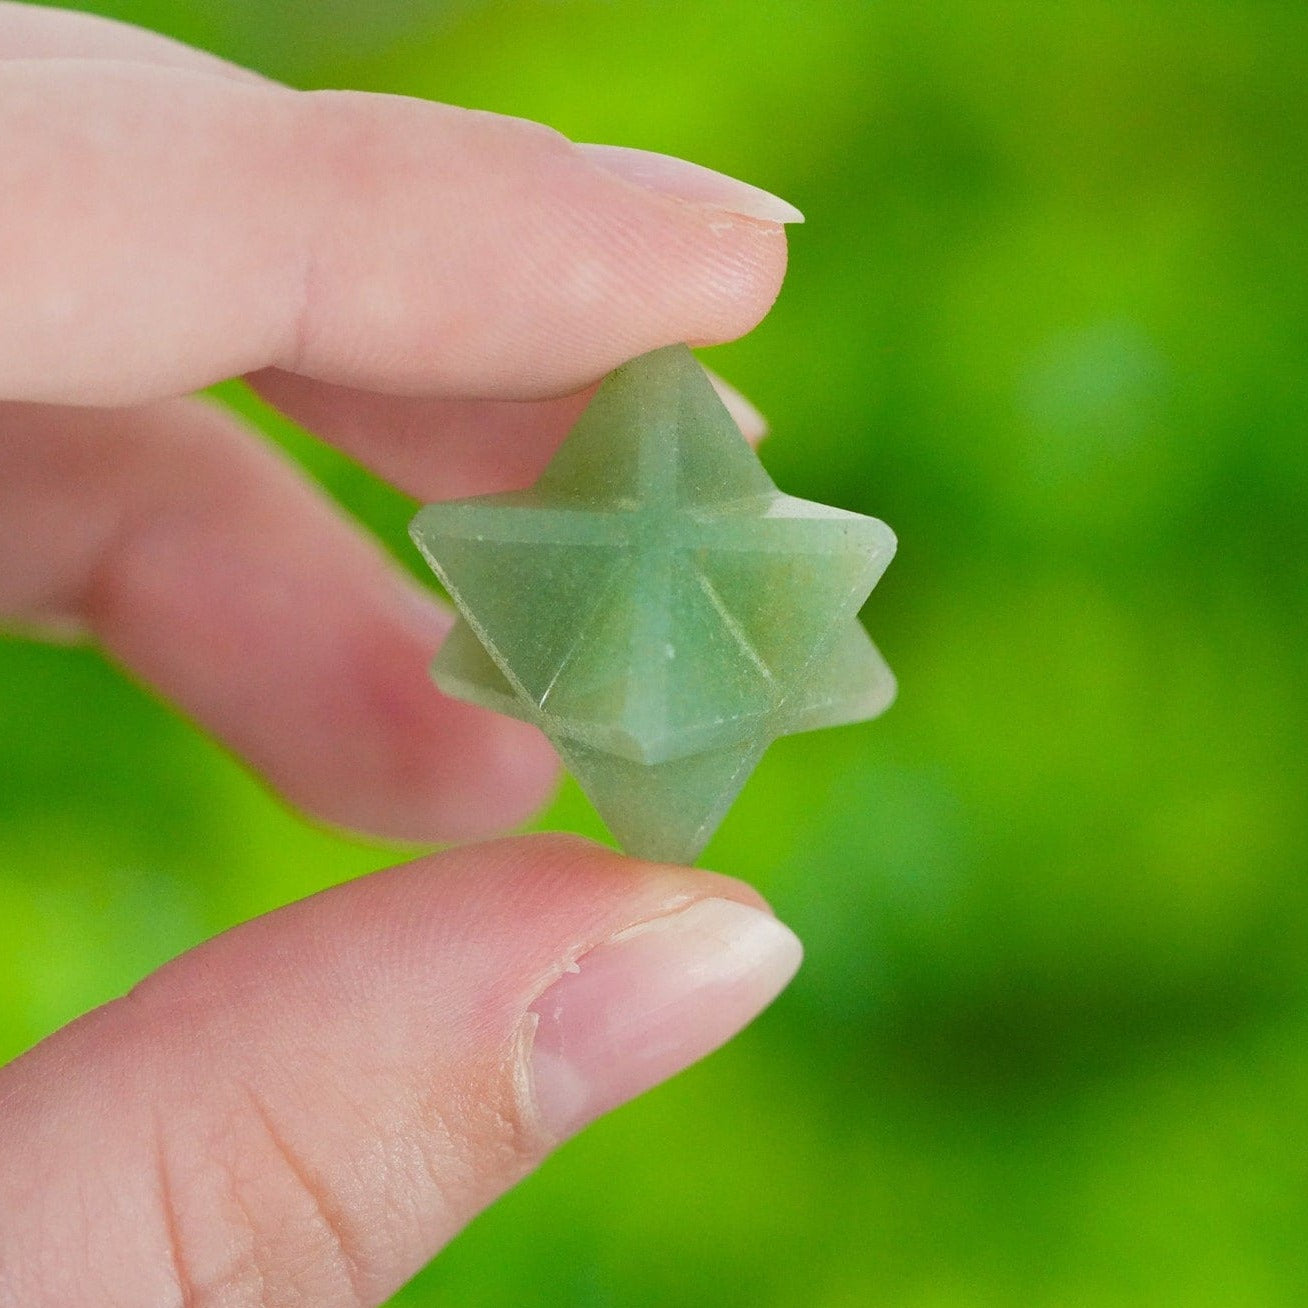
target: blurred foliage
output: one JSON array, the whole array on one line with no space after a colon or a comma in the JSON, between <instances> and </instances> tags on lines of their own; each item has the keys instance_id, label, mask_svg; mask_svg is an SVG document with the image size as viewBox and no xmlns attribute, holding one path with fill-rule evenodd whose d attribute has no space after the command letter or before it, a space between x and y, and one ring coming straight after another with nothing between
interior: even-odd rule
<instances>
[{"instance_id":1,"label":"blurred foliage","mask_svg":"<svg viewBox=\"0 0 1308 1308\"><path fill-rule=\"evenodd\" d=\"M755 881L807 938L809 962L792 991L732 1048L589 1131L481 1220L396 1301L405 1304L970 1308L974 1305L1300 1305L1308 1300L1308 1167L1301 1130L1308 1103L1308 668L1308 9L1274 0L1088 0L1075 4L829 0L557 0L367 0L104 0L101 11L143 22L297 82L405 92L542 119L572 136L678 152L770 187L804 207L788 287L768 323L712 358L773 420L763 457L786 490L881 515L900 532L902 552L864 614L904 686L899 704L878 724L784 741L771 752L709 851L708 864ZM0 645L0 1055L11 1054L213 930L389 860L387 853L309 829L217 750L90 652ZM402 499L229 391L407 560ZM598 832L585 803L569 788L543 823Z\"/></svg>"}]
</instances>

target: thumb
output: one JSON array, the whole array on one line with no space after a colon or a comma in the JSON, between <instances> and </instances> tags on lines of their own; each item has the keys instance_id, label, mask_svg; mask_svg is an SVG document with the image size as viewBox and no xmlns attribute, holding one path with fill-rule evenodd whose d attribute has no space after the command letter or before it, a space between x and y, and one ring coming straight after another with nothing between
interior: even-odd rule
<instances>
[{"instance_id":1,"label":"thumb","mask_svg":"<svg viewBox=\"0 0 1308 1308\"><path fill-rule=\"evenodd\" d=\"M241 926L174 961L125 997L77 1021L0 1072L0 1304L39 1308L73 1304L360 1305L382 1302L488 1202L530 1170L562 1137L714 1049L765 1006L791 977L800 959L800 945L746 886L708 873L635 863L577 840L546 837L468 847L372 875Z\"/></svg>"}]
</instances>

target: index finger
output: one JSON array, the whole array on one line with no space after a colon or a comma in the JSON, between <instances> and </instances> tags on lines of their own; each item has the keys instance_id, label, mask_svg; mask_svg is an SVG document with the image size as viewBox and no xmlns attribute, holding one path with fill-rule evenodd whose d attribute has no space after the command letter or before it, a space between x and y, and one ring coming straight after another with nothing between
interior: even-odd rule
<instances>
[{"instance_id":1,"label":"index finger","mask_svg":"<svg viewBox=\"0 0 1308 1308\"><path fill-rule=\"evenodd\" d=\"M773 197L690 166L579 146L536 124L396 96L304 92L173 68L91 60L0 62L0 140L0 398L117 405L189 391L226 377L274 366L337 384L399 394L533 398L574 391L629 357L670 341L712 342L742 334L766 312L778 291L786 260L782 223L796 213Z\"/></svg>"}]
</instances>

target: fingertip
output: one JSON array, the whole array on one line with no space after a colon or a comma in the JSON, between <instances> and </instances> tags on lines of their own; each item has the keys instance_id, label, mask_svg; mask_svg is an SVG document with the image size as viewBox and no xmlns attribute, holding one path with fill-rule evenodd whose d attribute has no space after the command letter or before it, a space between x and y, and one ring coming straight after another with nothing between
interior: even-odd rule
<instances>
[{"instance_id":1,"label":"fingertip","mask_svg":"<svg viewBox=\"0 0 1308 1308\"><path fill-rule=\"evenodd\" d=\"M566 1138L595 1118L663 1081L719 1047L777 997L798 970L803 949L795 935L770 913L729 898L701 897L679 910L628 926L580 958L536 1002L530 1070L535 1109L545 1129L555 1138Z\"/></svg>"},{"instance_id":2,"label":"fingertip","mask_svg":"<svg viewBox=\"0 0 1308 1308\"><path fill-rule=\"evenodd\" d=\"M566 396L590 384L619 364L650 349L685 340L712 344L742 336L762 319L778 295L788 259L784 226L723 204L681 199L662 188L633 183L542 124L399 97L332 95L313 105L311 139L318 142L315 172L329 218L320 227L311 297L291 355L276 362L289 370L366 389L433 396L524 400ZM386 213L390 239L383 245L361 245L345 211ZM394 295L357 302L358 281L395 285ZM425 227L437 212L449 215L436 246ZM367 179L348 196L339 195L341 175ZM353 344L366 328L368 347Z\"/></svg>"},{"instance_id":3,"label":"fingertip","mask_svg":"<svg viewBox=\"0 0 1308 1308\"><path fill-rule=\"evenodd\" d=\"M443 735L433 746L423 790L414 796L393 834L401 838L460 842L496 836L519 827L543 808L557 786L561 768L557 756L543 735L532 726L471 705L447 700L442 715ZM457 743L461 738L466 744L461 750Z\"/></svg>"},{"instance_id":4,"label":"fingertip","mask_svg":"<svg viewBox=\"0 0 1308 1308\"><path fill-rule=\"evenodd\" d=\"M532 726L442 694L429 677L430 662L453 620L449 610L406 582L402 604L359 635L353 651L343 657L335 691L348 691L354 702L326 715L336 739L330 755L319 753L308 771L273 773L272 780L296 805L329 824L390 840L417 843L454 843L500 835L521 825L546 803L557 781L559 760L545 738ZM354 718L353 748L340 748L347 718Z\"/></svg>"},{"instance_id":5,"label":"fingertip","mask_svg":"<svg viewBox=\"0 0 1308 1308\"><path fill-rule=\"evenodd\" d=\"M379 704L395 735L398 784L372 786L372 799L383 811L364 828L402 840L457 842L496 836L521 825L546 803L557 782L560 761L544 736L532 725L443 694L430 678L430 663L453 623L453 613L423 588L405 583L401 613L407 624L407 655L394 671L392 684L381 687Z\"/></svg>"}]
</instances>

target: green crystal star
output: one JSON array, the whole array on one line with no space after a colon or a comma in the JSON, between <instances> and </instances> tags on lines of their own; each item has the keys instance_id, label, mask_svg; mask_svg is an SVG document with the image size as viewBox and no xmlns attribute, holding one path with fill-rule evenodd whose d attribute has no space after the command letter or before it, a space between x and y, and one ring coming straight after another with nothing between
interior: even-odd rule
<instances>
[{"instance_id":1,"label":"green crystal star","mask_svg":"<svg viewBox=\"0 0 1308 1308\"><path fill-rule=\"evenodd\" d=\"M689 863L702 850L768 745L780 735L871 718L890 705L895 679L856 618L861 606L895 553L896 539L884 522L778 492L687 347L675 345L640 357L609 376L538 482L530 490L429 505L412 522L412 536L463 615L435 659L432 676L445 692L540 726L622 846L634 856Z\"/></svg>"}]
</instances>

